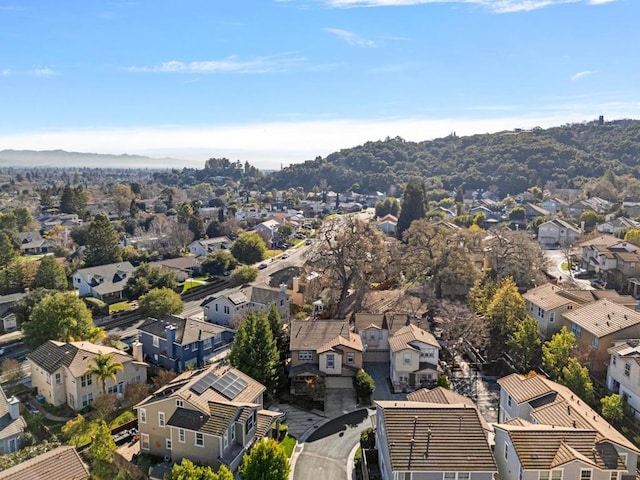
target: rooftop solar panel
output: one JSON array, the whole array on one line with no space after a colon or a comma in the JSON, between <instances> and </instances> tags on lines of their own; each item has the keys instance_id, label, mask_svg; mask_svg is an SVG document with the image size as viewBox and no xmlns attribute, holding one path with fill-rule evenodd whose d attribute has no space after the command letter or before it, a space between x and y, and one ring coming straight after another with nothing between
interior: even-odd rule
<instances>
[{"instance_id":1,"label":"rooftop solar panel","mask_svg":"<svg viewBox=\"0 0 640 480\"><path fill-rule=\"evenodd\" d=\"M235 399L243 390L247 388L248 384L246 381L240 378L235 374L231 372L227 372L221 377L216 380L211 386L216 391L230 400Z\"/></svg>"}]
</instances>

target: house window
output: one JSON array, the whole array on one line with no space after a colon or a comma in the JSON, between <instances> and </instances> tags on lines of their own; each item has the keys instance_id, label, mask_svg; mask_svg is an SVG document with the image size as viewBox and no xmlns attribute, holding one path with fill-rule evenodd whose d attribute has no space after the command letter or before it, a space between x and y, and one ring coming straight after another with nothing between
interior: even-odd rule
<instances>
[{"instance_id":1,"label":"house window","mask_svg":"<svg viewBox=\"0 0 640 480\"><path fill-rule=\"evenodd\" d=\"M625 453L620 453L619 455L622 461L626 468L627 464L627 454Z\"/></svg>"},{"instance_id":2,"label":"house window","mask_svg":"<svg viewBox=\"0 0 640 480\"><path fill-rule=\"evenodd\" d=\"M592 347L597 349L599 344L599 340L598 337L594 336L592 337L592 341L591 343Z\"/></svg>"},{"instance_id":3,"label":"house window","mask_svg":"<svg viewBox=\"0 0 640 480\"><path fill-rule=\"evenodd\" d=\"M456 472L445 472L443 478L445 480L455 480L456 478Z\"/></svg>"},{"instance_id":4,"label":"house window","mask_svg":"<svg viewBox=\"0 0 640 480\"><path fill-rule=\"evenodd\" d=\"M51 384L51 376L48 372L46 375L46 380L47 384Z\"/></svg>"},{"instance_id":5,"label":"house window","mask_svg":"<svg viewBox=\"0 0 640 480\"><path fill-rule=\"evenodd\" d=\"M172 448L172 440L170 438L166 438L165 441L165 445L167 450L171 450Z\"/></svg>"},{"instance_id":6,"label":"house window","mask_svg":"<svg viewBox=\"0 0 640 480\"><path fill-rule=\"evenodd\" d=\"M179 442L181 443L185 443L185 430L181 428L179 430L178 428L178 432Z\"/></svg>"},{"instance_id":7,"label":"house window","mask_svg":"<svg viewBox=\"0 0 640 480\"><path fill-rule=\"evenodd\" d=\"M542 318L543 320L544 318L545 312L542 308L538 307L538 317Z\"/></svg>"},{"instance_id":8,"label":"house window","mask_svg":"<svg viewBox=\"0 0 640 480\"><path fill-rule=\"evenodd\" d=\"M512 405L512 397L511 399L510 395L508 395L507 403L510 408Z\"/></svg>"},{"instance_id":9,"label":"house window","mask_svg":"<svg viewBox=\"0 0 640 480\"><path fill-rule=\"evenodd\" d=\"M612 356L612 362L613 366L616 366L617 364L617 356L613 355L615 356Z\"/></svg>"},{"instance_id":10,"label":"house window","mask_svg":"<svg viewBox=\"0 0 640 480\"><path fill-rule=\"evenodd\" d=\"M229 313L230 315L230 310L229 306L224 306L224 313L228 315Z\"/></svg>"},{"instance_id":11,"label":"house window","mask_svg":"<svg viewBox=\"0 0 640 480\"><path fill-rule=\"evenodd\" d=\"M355 360L355 353L351 352L347 352L346 357L347 364L353 364Z\"/></svg>"},{"instance_id":12,"label":"house window","mask_svg":"<svg viewBox=\"0 0 640 480\"><path fill-rule=\"evenodd\" d=\"M404 353L403 356L403 361L404 365L409 365L411 362L411 355L408 353Z\"/></svg>"},{"instance_id":13,"label":"house window","mask_svg":"<svg viewBox=\"0 0 640 480\"><path fill-rule=\"evenodd\" d=\"M505 443L504 454L504 459L506 460L508 459L509 449L509 445Z\"/></svg>"},{"instance_id":14,"label":"house window","mask_svg":"<svg viewBox=\"0 0 640 480\"><path fill-rule=\"evenodd\" d=\"M218 312L218 304L216 304L215 307L215 311Z\"/></svg>"},{"instance_id":15,"label":"house window","mask_svg":"<svg viewBox=\"0 0 640 480\"><path fill-rule=\"evenodd\" d=\"M160 427L164 427L165 425L165 416L164 412L158 412L158 424Z\"/></svg>"},{"instance_id":16,"label":"house window","mask_svg":"<svg viewBox=\"0 0 640 480\"><path fill-rule=\"evenodd\" d=\"M298 357L299 355L299 360L308 360L306 361L312 360L313 356L313 353L310 351L299 351Z\"/></svg>"},{"instance_id":17,"label":"house window","mask_svg":"<svg viewBox=\"0 0 640 480\"><path fill-rule=\"evenodd\" d=\"M90 393L82 395L82 406L85 407L89 405L93 402L93 394L91 391Z\"/></svg>"},{"instance_id":18,"label":"house window","mask_svg":"<svg viewBox=\"0 0 640 480\"><path fill-rule=\"evenodd\" d=\"M549 323L553 323L555 320L555 312L550 312L549 315Z\"/></svg>"},{"instance_id":19,"label":"house window","mask_svg":"<svg viewBox=\"0 0 640 480\"><path fill-rule=\"evenodd\" d=\"M61 373L56 373L55 376L55 383L58 385L62 384L61 383Z\"/></svg>"},{"instance_id":20,"label":"house window","mask_svg":"<svg viewBox=\"0 0 640 480\"><path fill-rule=\"evenodd\" d=\"M139 422L143 424L146 424L146 420L147 418L146 413L146 409L144 408L140 408L139 411Z\"/></svg>"},{"instance_id":21,"label":"house window","mask_svg":"<svg viewBox=\"0 0 640 480\"><path fill-rule=\"evenodd\" d=\"M580 473L580 480L592 480L592 470L581 470Z\"/></svg>"},{"instance_id":22,"label":"house window","mask_svg":"<svg viewBox=\"0 0 640 480\"><path fill-rule=\"evenodd\" d=\"M90 374L86 374L81 376L81 386L84 387L91 385L92 385L92 375Z\"/></svg>"},{"instance_id":23,"label":"house window","mask_svg":"<svg viewBox=\"0 0 640 480\"><path fill-rule=\"evenodd\" d=\"M228 447L228 432L225 432L223 436L223 448L225 451Z\"/></svg>"},{"instance_id":24,"label":"house window","mask_svg":"<svg viewBox=\"0 0 640 480\"><path fill-rule=\"evenodd\" d=\"M181 399L176 399L176 407L181 408L184 406L183 400Z\"/></svg>"},{"instance_id":25,"label":"house window","mask_svg":"<svg viewBox=\"0 0 640 480\"><path fill-rule=\"evenodd\" d=\"M195 342L191 344L192 351L197 351L199 349L198 342Z\"/></svg>"},{"instance_id":26,"label":"house window","mask_svg":"<svg viewBox=\"0 0 640 480\"><path fill-rule=\"evenodd\" d=\"M619 472L611 472L610 475L610 480L619 480Z\"/></svg>"},{"instance_id":27,"label":"house window","mask_svg":"<svg viewBox=\"0 0 640 480\"><path fill-rule=\"evenodd\" d=\"M141 436L141 449L144 450L149 450L149 435L144 433L142 433Z\"/></svg>"},{"instance_id":28,"label":"house window","mask_svg":"<svg viewBox=\"0 0 640 480\"><path fill-rule=\"evenodd\" d=\"M153 338L153 347L158 348L159 348L160 340L160 338L159 337L154 335Z\"/></svg>"},{"instance_id":29,"label":"house window","mask_svg":"<svg viewBox=\"0 0 640 480\"><path fill-rule=\"evenodd\" d=\"M458 475L457 479L460 480L469 480L470 478L470 472L458 472Z\"/></svg>"},{"instance_id":30,"label":"house window","mask_svg":"<svg viewBox=\"0 0 640 480\"><path fill-rule=\"evenodd\" d=\"M571 330L578 339L581 335L581 327L574 323L572 323L571 328Z\"/></svg>"},{"instance_id":31,"label":"house window","mask_svg":"<svg viewBox=\"0 0 640 480\"><path fill-rule=\"evenodd\" d=\"M212 346L212 339L210 338L208 338L203 340L203 350L206 350L211 348Z\"/></svg>"},{"instance_id":32,"label":"house window","mask_svg":"<svg viewBox=\"0 0 640 480\"><path fill-rule=\"evenodd\" d=\"M624 370L624 374L625 376L630 377L630 370L631 368L629 363L625 363Z\"/></svg>"},{"instance_id":33,"label":"house window","mask_svg":"<svg viewBox=\"0 0 640 480\"><path fill-rule=\"evenodd\" d=\"M327 354L326 365L327 369L331 369L335 368L335 361L334 354Z\"/></svg>"},{"instance_id":34,"label":"house window","mask_svg":"<svg viewBox=\"0 0 640 480\"><path fill-rule=\"evenodd\" d=\"M231 430L231 440L234 441L235 441L235 425L232 425Z\"/></svg>"},{"instance_id":35,"label":"house window","mask_svg":"<svg viewBox=\"0 0 640 480\"><path fill-rule=\"evenodd\" d=\"M68 396L68 402L71 407L75 407L75 398L73 394L69 393Z\"/></svg>"},{"instance_id":36,"label":"house window","mask_svg":"<svg viewBox=\"0 0 640 480\"><path fill-rule=\"evenodd\" d=\"M196 431L195 438L195 446L204 447L204 440L203 433L197 432Z\"/></svg>"},{"instance_id":37,"label":"house window","mask_svg":"<svg viewBox=\"0 0 640 480\"><path fill-rule=\"evenodd\" d=\"M112 394L117 393L117 385L114 385L107 388L107 393Z\"/></svg>"},{"instance_id":38,"label":"house window","mask_svg":"<svg viewBox=\"0 0 640 480\"><path fill-rule=\"evenodd\" d=\"M562 480L563 472L562 470L552 470L551 473L551 480Z\"/></svg>"}]
</instances>

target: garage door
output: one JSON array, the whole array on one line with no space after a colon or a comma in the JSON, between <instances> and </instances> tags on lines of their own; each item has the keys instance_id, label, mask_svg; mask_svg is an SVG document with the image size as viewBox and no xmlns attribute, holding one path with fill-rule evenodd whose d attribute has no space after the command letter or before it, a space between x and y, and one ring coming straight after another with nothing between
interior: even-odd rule
<instances>
[{"instance_id":1,"label":"garage door","mask_svg":"<svg viewBox=\"0 0 640 480\"><path fill-rule=\"evenodd\" d=\"M336 389L349 388L353 388L353 382L352 377L325 377L325 387L328 389Z\"/></svg>"}]
</instances>

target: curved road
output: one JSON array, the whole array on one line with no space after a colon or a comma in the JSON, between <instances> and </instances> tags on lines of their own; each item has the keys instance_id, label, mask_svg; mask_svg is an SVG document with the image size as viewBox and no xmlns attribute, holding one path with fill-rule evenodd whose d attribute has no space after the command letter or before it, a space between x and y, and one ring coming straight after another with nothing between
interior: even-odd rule
<instances>
[{"instance_id":1,"label":"curved road","mask_svg":"<svg viewBox=\"0 0 640 480\"><path fill-rule=\"evenodd\" d=\"M311 434L303 445L303 448L296 461L292 478L299 479L352 479L352 473L347 470L349 456L354 447L358 444L361 432L372 425L368 416L374 413L374 409L362 409L342 416L330 421Z\"/></svg>"}]
</instances>

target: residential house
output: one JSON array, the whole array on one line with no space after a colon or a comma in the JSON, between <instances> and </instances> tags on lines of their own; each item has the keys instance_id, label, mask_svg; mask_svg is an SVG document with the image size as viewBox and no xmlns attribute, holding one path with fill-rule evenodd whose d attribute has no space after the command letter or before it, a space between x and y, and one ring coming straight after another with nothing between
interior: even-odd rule
<instances>
[{"instance_id":1,"label":"residential house","mask_svg":"<svg viewBox=\"0 0 640 480\"><path fill-rule=\"evenodd\" d=\"M286 285L282 285L279 289L274 289L251 286L247 288L241 289L233 293L223 294L216 297L213 296L206 299L201 305L204 310L204 314L206 321L217 324L226 326L235 325L236 322L250 311L260 311L267 312L271 304L275 305L283 321L287 322L289 318L290 308L290 299L286 292Z\"/></svg>"},{"instance_id":2,"label":"residential house","mask_svg":"<svg viewBox=\"0 0 640 480\"><path fill-rule=\"evenodd\" d=\"M382 314L358 313L355 316L355 331L360 334L364 345L366 346L363 356L365 362L390 362L390 355L389 338L395 334L402 328L408 325L412 324L418 327L426 326L426 320L419 317L409 316L405 313L395 313L389 312Z\"/></svg>"},{"instance_id":3,"label":"residential house","mask_svg":"<svg viewBox=\"0 0 640 480\"><path fill-rule=\"evenodd\" d=\"M24 431L27 426L25 420L20 414L20 401L14 396L8 399L5 394L4 390L0 386L0 454L6 454L15 452L22 447L23 443Z\"/></svg>"},{"instance_id":4,"label":"residential house","mask_svg":"<svg viewBox=\"0 0 640 480\"><path fill-rule=\"evenodd\" d=\"M312 302L318 298L322 290L322 286L320 281L321 277L318 272L313 271L303 277L296 276L292 278L292 288L288 292L290 296L290 302L301 307Z\"/></svg>"},{"instance_id":5,"label":"residential house","mask_svg":"<svg viewBox=\"0 0 640 480\"><path fill-rule=\"evenodd\" d=\"M501 388L498 424L494 425L495 433L495 453L501 478L508 480L522 478L526 480L544 478L549 480L590 478L594 480L616 478L620 480L635 479L636 462L640 451L635 445L613 427L568 388L539 375L527 376L519 374L512 374L497 380ZM564 438L569 438L569 430L576 432L586 431L595 432L595 436L584 437L582 446L590 446L587 456L581 446L578 450L572 440L564 443L569 445L559 446L549 432L557 430L567 432ZM603 453L608 455L608 468L603 468ZM550 464L548 456L555 447L556 452ZM591 469L593 473L582 476L581 470ZM609 476L603 476L601 470L609 470ZM520 429L509 428L518 425L526 428ZM540 462L536 463L535 455L539 455ZM518 446L514 445L513 440L518 441ZM611 470L618 474L611 476ZM522 467L522 477L518 476Z\"/></svg>"},{"instance_id":6,"label":"residential house","mask_svg":"<svg viewBox=\"0 0 640 480\"><path fill-rule=\"evenodd\" d=\"M290 341L291 361L288 375L291 379L291 393L305 393L305 388L308 380L319 376L325 378L325 384L326 388L339 387L351 388L353 378L363 365L362 353L364 348L360 335L350 330L348 323L340 320L292 320L290 326Z\"/></svg>"},{"instance_id":7,"label":"residential house","mask_svg":"<svg viewBox=\"0 0 640 480\"><path fill-rule=\"evenodd\" d=\"M116 379L105 379L106 393L114 393L123 397L128 383L145 383L147 379L147 365L143 362L114 348L101 345L96 345L86 341L65 343L50 340L37 348L27 356L31 369L31 384L46 401L56 406L66 404L74 410L80 410L91 404L102 391L102 384L95 375L91 375L88 371L94 364L93 360L99 353L112 355L112 361L123 365L123 370L116 373Z\"/></svg>"},{"instance_id":8,"label":"residential house","mask_svg":"<svg viewBox=\"0 0 640 480\"><path fill-rule=\"evenodd\" d=\"M260 208L253 206L249 207L245 207L241 208L236 211L235 216L236 221L241 221L246 220L250 218L265 218L269 215L269 211L265 208Z\"/></svg>"},{"instance_id":9,"label":"residential house","mask_svg":"<svg viewBox=\"0 0 640 480\"><path fill-rule=\"evenodd\" d=\"M278 244L280 239L278 234L278 230L281 224L281 223L274 219L270 219L259 224L254 227L254 231L264 234L268 240L268 246L275 246Z\"/></svg>"},{"instance_id":10,"label":"residential house","mask_svg":"<svg viewBox=\"0 0 640 480\"><path fill-rule=\"evenodd\" d=\"M539 425L530 423L522 419L515 419L506 423L495 425L495 455L501 480L537 480L541 479L554 480L570 479L609 480L636 477L627 475L627 469L624 462L624 454L618 454L613 443L601 439L597 431L587 426L575 427L561 427L553 425Z\"/></svg>"},{"instance_id":11,"label":"residential house","mask_svg":"<svg viewBox=\"0 0 640 480\"><path fill-rule=\"evenodd\" d=\"M0 472L0 480L90 480L90 475L87 466L83 463L82 459L74 447L70 446L60 446L37 456L24 461L14 466Z\"/></svg>"},{"instance_id":12,"label":"residential house","mask_svg":"<svg viewBox=\"0 0 640 480\"><path fill-rule=\"evenodd\" d=\"M177 372L185 370L204 366L209 360L232 342L235 332L225 327L192 318L184 318L176 316L169 316L161 319L149 318L138 327L139 335L139 340L142 344L143 358L149 362Z\"/></svg>"},{"instance_id":13,"label":"residential house","mask_svg":"<svg viewBox=\"0 0 640 480\"><path fill-rule=\"evenodd\" d=\"M73 274L73 287L78 290L79 297L91 296L106 302L111 302L121 300L123 296L122 292L129 278L135 269L131 263L126 261L117 263L80 269Z\"/></svg>"},{"instance_id":14,"label":"residential house","mask_svg":"<svg viewBox=\"0 0 640 480\"><path fill-rule=\"evenodd\" d=\"M20 243L20 250L23 255L37 255L53 253L54 249L58 246L57 243L49 239L43 238L39 232L35 231L36 232L19 232L17 236Z\"/></svg>"},{"instance_id":15,"label":"residential house","mask_svg":"<svg viewBox=\"0 0 640 480\"><path fill-rule=\"evenodd\" d=\"M201 262L196 256L184 256L175 258L156 261L150 263L151 266L172 272L178 281L182 282L188 279L199 275L200 273Z\"/></svg>"},{"instance_id":16,"label":"residential house","mask_svg":"<svg viewBox=\"0 0 640 480\"><path fill-rule=\"evenodd\" d=\"M615 268L606 271L606 276L605 278L606 284L614 288L621 288L626 287L629 279L640 277L640 251L634 246L626 242L623 243L626 245L633 248L633 251L613 251L613 255L615 260Z\"/></svg>"},{"instance_id":17,"label":"residential house","mask_svg":"<svg viewBox=\"0 0 640 480\"><path fill-rule=\"evenodd\" d=\"M14 331L18 328L17 319L12 310L13 305L24 297L26 293L13 293L15 294L0 295L0 319L2 319L2 329L6 332Z\"/></svg>"},{"instance_id":18,"label":"residential house","mask_svg":"<svg viewBox=\"0 0 640 480\"><path fill-rule=\"evenodd\" d=\"M602 223L597 224L596 228L599 233L610 234L618 234L632 228L640 228L640 223L626 217L619 217L615 218L608 219Z\"/></svg>"},{"instance_id":19,"label":"residential house","mask_svg":"<svg viewBox=\"0 0 640 480\"><path fill-rule=\"evenodd\" d=\"M492 480L496 477L497 467L485 433L479 412L464 403L452 404L426 403L411 401L376 401L375 427L376 443L378 451L378 463L383 480L409 479Z\"/></svg>"},{"instance_id":20,"label":"residential house","mask_svg":"<svg viewBox=\"0 0 640 480\"><path fill-rule=\"evenodd\" d=\"M613 302L633 309L635 305L635 299L628 295L620 295L616 290L588 290L566 289L551 283L547 283L527 291L523 296L527 313L538 322L540 333L544 339L548 339L560 330L564 324L561 315L566 312L587 304L603 299L607 299Z\"/></svg>"},{"instance_id":21,"label":"residential house","mask_svg":"<svg viewBox=\"0 0 640 480\"><path fill-rule=\"evenodd\" d=\"M189 252L196 257L203 257L222 249L226 249L230 248L232 242L229 238L224 236L207 239L201 239L193 241L189 246Z\"/></svg>"},{"instance_id":22,"label":"residential house","mask_svg":"<svg viewBox=\"0 0 640 480\"><path fill-rule=\"evenodd\" d=\"M137 411L140 436L140 452L166 458L179 463L184 457L195 463L209 465L216 469L225 464L232 472L236 470L244 455L255 442L271 434L273 426L280 414L263 409L264 386L235 368L215 364L203 369L185 372L134 407Z\"/></svg>"},{"instance_id":23,"label":"residential house","mask_svg":"<svg viewBox=\"0 0 640 480\"><path fill-rule=\"evenodd\" d=\"M397 228L398 218L390 214L387 215L377 218L377 225L380 230L387 234L391 235L395 235Z\"/></svg>"},{"instance_id":24,"label":"residential house","mask_svg":"<svg viewBox=\"0 0 640 480\"><path fill-rule=\"evenodd\" d=\"M537 239L540 244L548 247L553 246L568 246L572 245L577 241L581 234L581 230L568 222L560 219L553 219L539 225Z\"/></svg>"},{"instance_id":25,"label":"residential house","mask_svg":"<svg viewBox=\"0 0 640 480\"><path fill-rule=\"evenodd\" d=\"M632 217L636 217L640 216L640 199L631 197L624 197L622 204L622 210L624 210L628 216Z\"/></svg>"},{"instance_id":26,"label":"residential house","mask_svg":"<svg viewBox=\"0 0 640 480\"><path fill-rule=\"evenodd\" d=\"M622 243L621 248L627 251L629 244L611 235L602 235L595 238L579 243L578 247L582 249L582 262L581 267L590 272L599 274L608 270L615 268L616 264L612 248Z\"/></svg>"},{"instance_id":27,"label":"residential house","mask_svg":"<svg viewBox=\"0 0 640 480\"><path fill-rule=\"evenodd\" d=\"M449 220L454 218L457 216L455 211L451 209L441 206L436 207L436 212L441 213L443 217L445 220Z\"/></svg>"},{"instance_id":28,"label":"residential house","mask_svg":"<svg viewBox=\"0 0 640 480\"><path fill-rule=\"evenodd\" d=\"M397 391L435 385L438 377L442 372L439 363L439 355L440 345L432 334L414 325L408 325L398 330L394 335L389 337L390 357L390 377L393 388Z\"/></svg>"},{"instance_id":29,"label":"residential house","mask_svg":"<svg viewBox=\"0 0 640 480\"><path fill-rule=\"evenodd\" d=\"M605 376L609 359L608 348L617 340L640 337L640 313L610 300L604 299L562 313L564 324L576 337L578 350L589 352L587 361L590 372L595 376Z\"/></svg>"},{"instance_id":30,"label":"residential house","mask_svg":"<svg viewBox=\"0 0 640 480\"><path fill-rule=\"evenodd\" d=\"M636 418L640 420L640 340L636 339L628 339L613 342L613 346L608 349L610 356L610 360L607 372L607 385L608 389L622 397L623 401Z\"/></svg>"},{"instance_id":31,"label":"residential house","mask_svg":"<svg viewBox=\"0 0 640 480\"><path fill-rule=\"evenodd\" d=\"M552 213L545 209L539 206L532 203L526 203L521 206L525 211L525 218L526 222L532 222L535 218L540 217L549 218Z\"/></svg>"},{"instance_id":32,"label":"residential house","mask_svg":"<svg viewBox=\"0 0 640 480\"><path fill-rule=\"evenodd\" d=\"M469 209L469 215L474 216L479 213L483 213L486 220L491 219L496 220L500 220L501 213L499 208L490 208L484 205L475 205Z\"/></svg>"},{"instance_id":33,"label":"residential house","mask_svg":"<svg viewBox=\"0 0 640 480\"><path fill-rule=\"evenodd\" d=\"M541 203L541 207L548 211L552 213L559 213L563 211L568 207L568 203L561 199L557 198L547 198Z\"/></svg>"},{"instance_id":34,"label":"residential house","mask_svg":"<svg viewBox=\"0 0 640 480\"><path fill-rule=\"evenodd\" d=\"M567 212L570 217L577 217L587 211L593 211L600 214L604 214L610 210L612 206L612 203L599 197L593 197L576 201L569 204Z\"/></svg>"}]
</instances>

